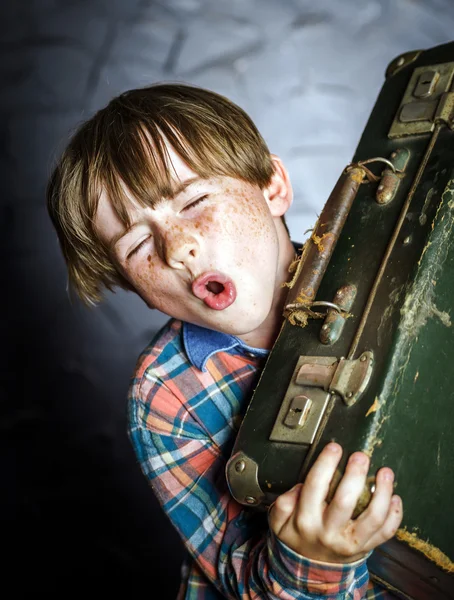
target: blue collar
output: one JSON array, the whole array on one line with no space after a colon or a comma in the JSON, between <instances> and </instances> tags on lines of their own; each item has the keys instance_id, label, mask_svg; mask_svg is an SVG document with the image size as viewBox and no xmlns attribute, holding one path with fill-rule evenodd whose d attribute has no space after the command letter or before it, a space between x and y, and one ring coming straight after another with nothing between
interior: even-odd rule
<instances>
[{"instance_id":1,"label":"blue collar","mask_svg":"<svg viewBox=\"0 0 454 600\"><path fill-rule=\"evenodd\" d=\"M202 371L206 371L206 364L209 358L217 352L226 351L226 352L233 351L249 356L262 358L268 356L270 350L250 347L235 336L217 331L201 327L187 322L183 322L183 341L188 358L192 365Z\"/></svg>"}]
</instances>

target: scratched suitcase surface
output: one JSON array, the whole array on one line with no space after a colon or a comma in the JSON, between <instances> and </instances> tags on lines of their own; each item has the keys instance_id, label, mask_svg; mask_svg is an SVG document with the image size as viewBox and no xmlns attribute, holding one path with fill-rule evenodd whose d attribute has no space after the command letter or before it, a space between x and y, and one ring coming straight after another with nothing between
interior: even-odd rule
<instances>
[{"instance_id":1,"label":"scratched suitcase surface","mask_svg":"<svg viewBox=\"0 0 454 600\"><path fill-rule=\"evenodd\" d=\"M289 291L282 328L246 412L226 472L232 495L242 504L263 507L303 478L319 451L329 440L336 440L345 448L344 457L360 448L371 456L369 491L373 494L373 474L384 464L395 469L397 491L404 499L404 520L395 538L373 553L369 563L371 575L400 597L418 600L454 598L454 521L453 517L454 467L454 234L454 42L422 51L408 52L390 63L379 95L350 166L341 175L305 246Z\"/></svg>"}]
</instances>

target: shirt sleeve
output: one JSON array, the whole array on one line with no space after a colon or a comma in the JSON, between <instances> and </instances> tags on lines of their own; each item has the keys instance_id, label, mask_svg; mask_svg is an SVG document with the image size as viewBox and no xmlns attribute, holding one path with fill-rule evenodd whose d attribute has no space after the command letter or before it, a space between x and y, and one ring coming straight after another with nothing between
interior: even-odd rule
<instances>
[{"instance_id":1,"label":"shirt sleeve","mask_svg":"<svg viewBox=\"0 0 454 600\"><path fill-rule=\"evenodd\" d=\"M159 501L199 568L227 599L251 598L290 600L294 599L355 600L365 597L369 581L366 559L347 565L327 564L309 560L299 555L283 544L268 528L266 514L240 505L230 496L225 475L226 460L221 449L207 433L182 400L163 382L156 378L145 390L138 385L132 386L129 401L129 436L142 470L149 481ZM368 600L380 597L370 587Z\"/></svg>"}]
</instances>

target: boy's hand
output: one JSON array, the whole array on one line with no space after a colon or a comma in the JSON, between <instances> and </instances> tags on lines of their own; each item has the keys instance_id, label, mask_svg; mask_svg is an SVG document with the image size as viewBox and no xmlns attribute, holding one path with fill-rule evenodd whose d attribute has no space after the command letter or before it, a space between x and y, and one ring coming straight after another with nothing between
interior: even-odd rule
<instances>
[{"instance_id":1,"label":"boy's hand","mask_svg":"<svg viewBox=\"0 0 454 600\"><path fill-rule=\"evenodd\" d=\"M351 518L366 481L369 465L369 458L363 452L356 452L350 457L344 474L330 503L326 502L331 480L342 455L342 449L337 443L330 443L324 448L310 470L303 484L299 484L277 498L270 511L269 518L270 527L281 541L296 552L310 559L327 562L340 563L353 562L363 557L374 548L393 537L402 520L402 502L398 495L393 495L393 485L394 475L391 469L383 467L377 473L375 490L368 506L362 514L354 520Z\"/></svg>"}]
</instances>

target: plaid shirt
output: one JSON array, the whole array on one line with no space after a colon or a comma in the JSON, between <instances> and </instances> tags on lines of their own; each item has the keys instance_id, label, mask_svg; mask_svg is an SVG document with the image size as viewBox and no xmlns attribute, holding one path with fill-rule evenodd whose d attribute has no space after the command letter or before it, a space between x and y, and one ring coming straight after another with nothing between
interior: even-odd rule
<instances>
[{"instance_id":1,"label":"plaid shirt","mask_svg":"<svg viewBox=\"0 0 454 600\"><path fill-rule=\"evenodd\" d=\"M346 565L327 564L306 559L285 546L268 528L265 513L241 506L230 496L225 475L225 468L241 421L268 351L248 347L235 337L171 319L139 358L129 394L129 435L142 470L149 481L165 512L183 540L190 557L183 569L183 579L179 598L204 600L248 598L289 599L375 599L392 597L383 590L370 584L365 560Z\"/></svg>"}]
</instances>

